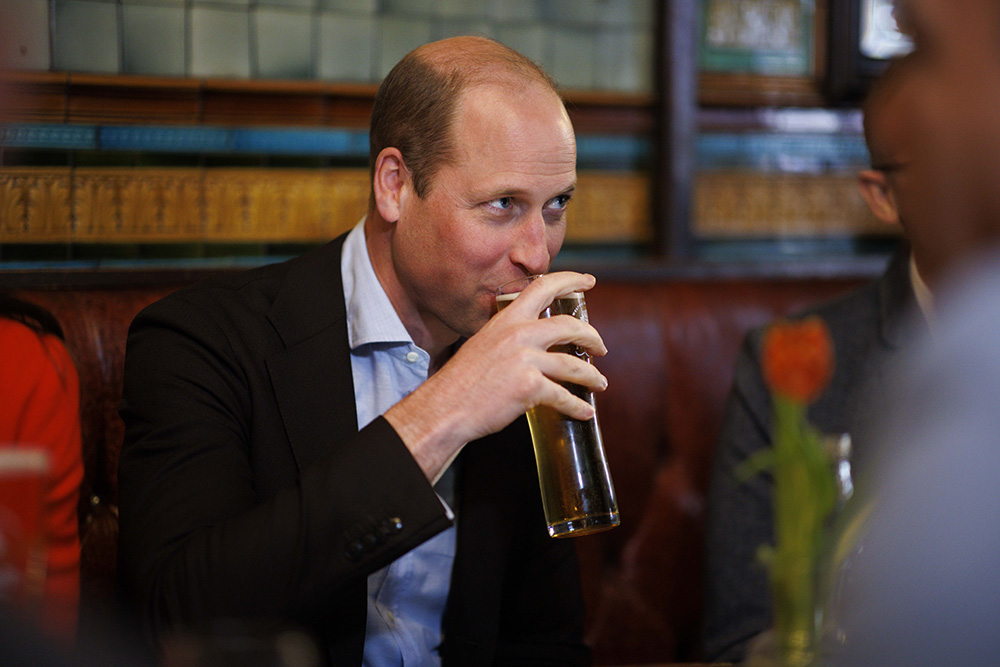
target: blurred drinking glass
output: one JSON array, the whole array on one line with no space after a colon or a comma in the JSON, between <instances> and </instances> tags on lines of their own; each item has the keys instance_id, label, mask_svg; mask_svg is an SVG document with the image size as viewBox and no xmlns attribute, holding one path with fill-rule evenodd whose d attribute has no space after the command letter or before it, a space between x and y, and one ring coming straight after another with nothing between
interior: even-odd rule
<instances>
[{"instance_id":1,"label":"blurred drinking glass","mask_svg":"<svg viewBox=\"0 0 1000 667\"><path fill-rule=\"evenodd\" d=\"M13 610L32 616L38 613L44 592L46 571L46 549L43 525L43 495L49 468L48 454L43 450L19 446L0 447L0 601Z\"/></svg>"}]
</instances>

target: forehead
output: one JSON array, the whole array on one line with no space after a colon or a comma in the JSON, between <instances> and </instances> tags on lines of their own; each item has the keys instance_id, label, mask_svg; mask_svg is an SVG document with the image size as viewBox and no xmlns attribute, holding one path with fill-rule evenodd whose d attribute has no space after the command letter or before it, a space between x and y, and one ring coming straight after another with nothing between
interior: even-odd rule
<instances>
[{"instance_id":1,"label":"forehead","mask_svg":"<svg viewBox=\"0 0 1000 667\"><path fill-rule=\"evenodd\" d=\"M551 163L555 168L564 169L568 161L575 165L576 147L573 129L561 100L553 91L538 84L529 84L518 88L505 84L484 84L467 88L458 100L453 128L453 137L458 161L512 160L538 162L539 166Z\"/></svg>"}]
</instances>

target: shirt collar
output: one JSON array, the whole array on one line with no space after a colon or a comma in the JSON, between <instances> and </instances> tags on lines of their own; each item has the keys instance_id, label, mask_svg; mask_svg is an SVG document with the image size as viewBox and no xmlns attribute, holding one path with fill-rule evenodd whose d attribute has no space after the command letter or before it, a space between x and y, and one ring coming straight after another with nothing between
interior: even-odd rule
<instances>
[{"instance_id":1,"label":"shirt collar","mask_svg":"<svg viewBox=\"0 0 1000 667\"><path fill-rule=\"evenodd\" d=\"M934 297L932 292L923 279L918 270L913 254L911 252L909 264L909 274L918 307L929 327L933 332L936 320L934 306Z\"/></svg>"},{"instance_id":2,"label":"shirt collar","mask_svg":"<svg viewBox=\"0 0 1000 667\"><path fill-rule=\"evenodd\" d=\"M412 340L376 276L367 250L364 226L366 219L362 218L346 239L343 247L341 267L347 315L348 338L352 352L362 346L379 343L412 344Z\"/></svg>"}]
</instances>

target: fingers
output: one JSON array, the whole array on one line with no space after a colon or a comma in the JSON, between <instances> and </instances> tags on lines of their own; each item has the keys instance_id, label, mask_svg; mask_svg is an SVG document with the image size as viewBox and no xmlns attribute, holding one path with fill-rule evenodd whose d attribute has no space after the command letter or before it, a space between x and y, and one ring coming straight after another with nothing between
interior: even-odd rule
<instances>
[{"instance_id":1,"label":"fingers","mask_svg":"<svg viewBox=\"0 0 1000 667\"><path fill-rule=\"evenodd\" d=\"M561 385L551 382L551 387L543 395L539 405L545 405L570 418L582 421L587 421L595 416L596 410L592 404L580 398Z\"/></svg>"},{"instance_id":2,"label":"fingers","mask_svg":"<svg viewBox=\"0 0 1000 667\"><path fill-rule=\"evenodd\" d=\"M516 327L514 342L530 347L547 350L557 346L574 346L593 356L601 357L606 355L608 351L598 331L589 323L568 315L558 315L550 318L530 320Z\"/></svg>"},{"instance_id":3,"label":"fingers","mask_svg":"<svg viewBox=\"0 0 1000 667\"><path fill-rule=\"evenodd\" d=\"M546 405L567 416L575 419L586 420L594 417L595 409L590 400L591 391L602 391L607 388L607 379L590 364L568 354L548 353L546 361L538 365L546 377L542 379L542 388L536 393L537 399L536 405Z\"/></svg>"},{"instance_id":4,"label":"fingers","mask_svg":"<svg viewBox=\"0 0 1000 667\"><path fill-rule=\"evenodd\" d=\"M534 365L545 377L555 382L576 384L589 391L604 391L608 385L607 378L594 366L584 359L571 354L556 352L544 352Z\"/></svg>"},{"instance_id":5,"label":"fingers","mask_svg":"<svg viewBox=\"0 0 1000 667\"><path fill-rule=\"evenodd\" d=\"M593 275L564 271L540 276L528 285L505 311L512 311L530 318L535 318L558 297L577 292L585 291L593 287L597 283Z\"/></svg>"}]
</instances>

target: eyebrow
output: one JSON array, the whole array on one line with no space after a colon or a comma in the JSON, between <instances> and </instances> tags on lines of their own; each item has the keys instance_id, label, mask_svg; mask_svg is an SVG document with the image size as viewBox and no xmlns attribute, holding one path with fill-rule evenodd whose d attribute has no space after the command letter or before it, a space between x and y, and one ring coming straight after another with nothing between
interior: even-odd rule
<instances>
[{"instance_id":1,"label":"eyebrow","mask_svg":"<svg viewBox=\"0 0 1000 667\"><path fill-rule=\"evenodd\" d=\"M507 196L520 196L528 193L525 189L517 187L508 187L502 186L485 192L474 198L481 201ZM547 198L546 200L562 195L574 195L577 185L575 181L564 189L558 191Z\"/></svg>"}]
</instances>

